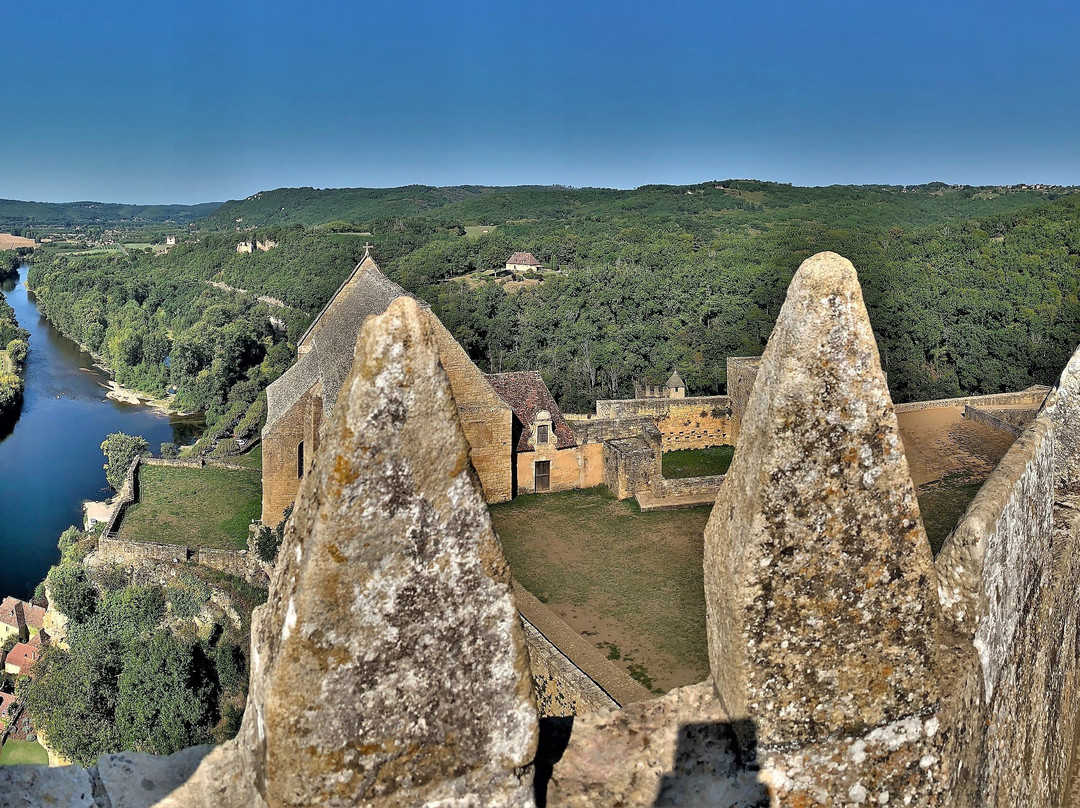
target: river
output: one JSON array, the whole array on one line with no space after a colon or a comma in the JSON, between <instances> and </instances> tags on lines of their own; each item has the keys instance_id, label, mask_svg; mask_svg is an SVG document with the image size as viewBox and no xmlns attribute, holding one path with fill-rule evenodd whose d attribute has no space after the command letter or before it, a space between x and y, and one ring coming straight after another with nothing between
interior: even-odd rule
<instances>
[{"instance_id":1,"label":"river","mask_svg":"<svg viewBox=\"0 0 1080 808\"><path fill-rule=\"evenodd\" d=\"M144 436L155 454L162 442L188 443L202 428L198 419L164 416L146 407L119 403L106 398L108 376L93 366L93 358L51 325L39 312L23 281L27 269L21 268L19 282L9 281L2 287L20 325L31 333L25 372L25 392L20 412L0 425L0 599L10 595L27 599L58 557L57 538L69 525L82 525L82 501L104 498L113 492L107 487L100 444L109 433L119 431Z\"/></svg>"}]
</instances>

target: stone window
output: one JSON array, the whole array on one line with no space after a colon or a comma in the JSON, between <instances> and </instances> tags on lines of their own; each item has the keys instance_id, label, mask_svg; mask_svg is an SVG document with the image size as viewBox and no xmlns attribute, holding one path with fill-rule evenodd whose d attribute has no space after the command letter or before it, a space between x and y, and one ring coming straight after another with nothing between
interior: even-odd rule
<instances>
[{"instance_id":1,"label":"stone window","mask_svg":"<svg viewBox=\"0 0 1080 808\"><path fill-rule=\"evenodd\" d=\"M542 424L537 426L537 444L546 444L548 441L548 424Z\"/></svg>"},{"instance_id":2,"label":"stone window","mask_svg":"<svg viewBox=\"0 0 1080 808\"><path fill-rule=\"evenodd\" d=\"M302 480L304 473L304 444L302 440L297 447L297 478Z\"/></svg>"}]
</instances>

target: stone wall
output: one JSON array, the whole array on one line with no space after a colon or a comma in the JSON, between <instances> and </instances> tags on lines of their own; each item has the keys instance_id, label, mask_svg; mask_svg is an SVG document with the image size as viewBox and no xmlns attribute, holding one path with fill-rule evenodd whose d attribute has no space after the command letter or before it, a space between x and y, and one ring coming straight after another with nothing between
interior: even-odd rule
<instances>
[{"instance_id":1,"label":"stone wall","mask_svg":"<svg viewBox=\"0 0 1080 808\"><path fill-rule=\"evenodd\" d=\"M970 420L982 423L993 428L1011 435L1014 437L1019 437L1023 430L1020 426L1011 423L984 409L965 404L963 411L963 417Z\"/></svg>"},{"instance_id":2,"label":"stone wall","mask_svg":"<svg viewBox=\"0 0 1080 808\"><path fill-rule=\"evenodd\" d=\"M287 507L294 502L300 483L297 446L303 442L305 471L309 469L318 448L323 412L321 386L317 385L298 399L286 414L262 433L263 448L262 503L261 517L263 524L272 527L280 522Z\"/></svg>"},{"instance_id":3,"label":"stone wall","mask_svg":"<svg viewBox=\"0 0 1080 808\"><path fill-rule=\"evenodd\" d=\"M437 318L429 313L432 331L438 346L440 361L450 382L463 431L470 447L470 459L480 479L487 503L507 502L513 495L513 412L511 407L497 395L490 383L464 350Z\"/></svg>"},{"instance_id":4,"label":"stone wall","mask_svg":"<svg viewBox=\"0 0 1080 808\"><path fill-rule=\"evenodd\" d=\"M731 423L730 428L731 443L736 446L741 424L760 365L761 357L729 357L726 361L726 383L731 414L730 419Z\"/></svg>"},{"instance_id":5,"label":"stone wall","mask_svg":"<svg viewBox=\"0 0 1080 808\"><path fill-rule=\"evenodd\" d=\"M643 430L640 437L612 440L604 443L604 483L618 499L632 498L637 491L651 489L653 480L661 475L661 453L659 449L659 436Z\"/></svg>"},{"instance_id":6,"label":"stone wall","mask_svg":"<svg viewBox=\"0 0 1080 808\"><path fill-rule=\"evenodd\" d=\"M621 418L598 418L594 416L566 415L567 422L579 444L599 444L610 440L639 437L643 429L655 426L655 419L645 416L636 416Z\"/></svg>"},{"instance_id":7,"label":"stone wall","mask_svg":"<svg viewBox=\"0 0 1080 808\"><path fill-rule=\"evenodd\" d=\"M711 475L691 478L668 478L660 477L653 480L652 489L654 496L661 498L708 494L715 495L719 491L726 475Z\"/></svg>"},{"instance_id":8,"label":"stone wall","mask_svg":"<svg viewBox=\"0 0 1080 808\"><path fill-rule=\"evenodd\" d=\"M542 717L580 715L600 709L615 707L652 698L651 693L604 657L591 642L579 634L524 588L514 583L514 598L522 618L529 655L538 712Z\"/></svg>"},{"instance_id":9,"label":"stone wall","mask_svg":"<svg viewBox=\"0 0 1080 808\"><path fill-rule=\"evenodd\" d=\"M145 560L159 562L185 562L192 559L194 551L181 545L124 540L102 534L98 542L97 555L100 562L128 566L134 566Z\"/></svg>"},{"instance_id":10,"label":"stone wall","mask_svg":"<svg viewBox=\"0 0 1080 808\"><path fill-rule=\"evenodd\" d=\"M659 430L662 440L662 450L707 448L732 443L730 402L728 396L711 396L676 399L656 398L625 400L601 400L596 403L596 418L619 421L632 418L648 418Z\"/></svg>"},{"instance_id":11,"label":"stone wall","mask_svg":"<svg viewBox=\"0 0 1080 808\"><path fill-rule=\"evenodd\" d=\"M929 409L938 409L968 405L977 406L1026 405L1034 407L1041 406L1052 388L1037 385L1018 392L959 397L949 399L931 400L896 404L895 409L897 413Z\"/></svg>"}]
</instances>

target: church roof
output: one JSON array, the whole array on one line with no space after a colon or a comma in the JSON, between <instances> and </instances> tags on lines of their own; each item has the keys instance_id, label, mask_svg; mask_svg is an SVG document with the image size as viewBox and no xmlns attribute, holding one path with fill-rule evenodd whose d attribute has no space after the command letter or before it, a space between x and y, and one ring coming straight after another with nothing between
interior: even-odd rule
<instances>
[{"instance_id":1,"label":"church roof","mask_svg":"<svg viewBox=\"0 0 1080 808\"><path fill-rule=\"evenodd\" d=\"M533 448L530 444L532 429L537 413L542 410L546 410L552 415L552 430L557 438L556 446L559 450L577 445L572 431L547 387L540 373L535 370L486 375L488 379L497 393L509 404L523 428L517 447L518 451L529 451Z\"/></svg>"},{"instance_id":2,"label":"church roof","mask_svg":"<svg viewBox=\"0 0 1080 808\"><path fill-rule=\"evenodd\" d=\"M666 388L685 388L685 384L678 373L677 369L674 369L666 384Z\"/></svg>"},{"instance_id":3,"label":"church roof","mask_svg":"<svg viewBox=\"0 0 1080 808\"><path fill-rule=\"evenodd\" d=\"M267 388L267 429L277 422L317 382L321 383L324 414L328 416L332 412L340 389L353 363L356 340L366 317L383 313L393 299L409 294L382 273L369 252L364 257L315 319L298 344L302 354L294 365Z\"/></svg>"},{"instance_id":4,"label":"church roof","mask_svg":"<svg viewBox=\"0 0 1080 808\"><path fill-rule=\"evenodd\" d=\"M519 252L514 253L507 261L507 264L525 265L532 266L541 266L541 264L530 252Z\"/></svg>"}]
</instances>

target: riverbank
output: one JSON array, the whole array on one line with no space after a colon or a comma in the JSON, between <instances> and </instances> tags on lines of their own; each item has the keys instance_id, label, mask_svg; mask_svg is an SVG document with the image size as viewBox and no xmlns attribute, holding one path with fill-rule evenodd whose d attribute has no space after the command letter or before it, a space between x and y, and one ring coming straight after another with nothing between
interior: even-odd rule
<instances>
[{"instance_id":1,"label":"riverbank","mask_svg":"<svg viewBox=\"0 0 1080 808\"><path fill-rule=\"evenodd\" d=\"M150 394L126 388L118 383L113 377L104 385L109 389L105 397L120 403L145 406L167 416L188 417L199 415L197 411L186 411L178 409L173 406L171 397L163 399L155 398ZM112 375L112 370L98 360L94 365L104 372Z\"/></svg>"}]
</instances>

